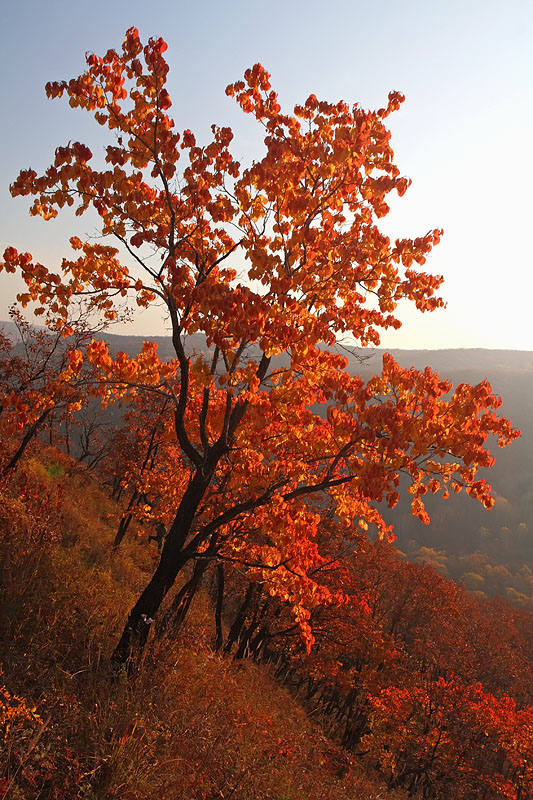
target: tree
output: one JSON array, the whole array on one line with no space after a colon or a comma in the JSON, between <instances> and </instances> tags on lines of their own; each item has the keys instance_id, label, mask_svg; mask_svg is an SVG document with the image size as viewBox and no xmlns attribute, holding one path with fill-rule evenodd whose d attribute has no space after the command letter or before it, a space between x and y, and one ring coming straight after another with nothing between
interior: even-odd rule
<instances>
[{"instance_id":1,"label":"tree","mask_svg":"<svg viewBox=\"0 0 533 800\"><path fill-rule=\"evenodd\" d=\"M430 566L405 562L389 542L361 542L361 548L331 570L322 572L322 579L339 581L338 568L343 570L341 582L348 601L342 608L320 608L312 623L317 642L310 656L293 639L290 651L285 642L279 674L288 678L315 717L319 716L330 735L381 769L391 787L399 786L424 798L472 798L472 786L486 798L523 797L531 794L531 731L532 665L527 630L520 627L523 610L514 609L503 600L493 601L480 598L435 572ZM266 622L273 629L279 621L270 615Z\"/></svg>"},{"instance_id":2,"label":"tree","mask_svg":"<svg viewBox=\"0 0 533 800\"><path fill-rule=\"evenodd\" d=\"M290 114L283 114L267 73L258 63L226 91L265 131L263 158L244 169L230 152L231 129L213 125L211 142L201 147L189 129L180 134L171 117L163 39L151 39L143 49L136 28L129 29L121 53L110 49L103 58L88 53L86 71L76 79L47 84L48 97L68 96L70 105L90 111L116 138L105 150L105 166L94 166L89 147L76 141L57 149L52 166L40 177L32 168L22 171L12 186L13 195L34 195L30 214L52 219L62 207L77 204L76 215L94 208L101 218L102 243L70 239L75 257L63 260L60 274L11 247L4 252L4 269L20 272L28 287L20 301L35 301L62 322L74 297L87 294L92 310L111 320L126 297L142 308L158 300L171 324L175 361L161 363L154 344L147 342L136 359L120 352L113 358L102 341L87 347L87 359L101 371L100 391L104 404L150 391L170 400L179 452L175 467L182 488L157 569L131 611L114 657L122 663L145 643L154 617L182 567L199 559L230 558L267 583L268 591L288 603L309 647L313 640L309 621L314 607L340 601L342 590L331 592L313 581L313 572L331 556L316 544L320 518L329 514L346 524L347 538L353 520L364 529L373 524L381 537L392 535L376 504L396 505L400 474L408 475L413 513L428 522L422 498L424 493L463 489L488 507L493 503L487 482L477 479L477 468L490 466L493 459L484 444L491 433L502 447L518 435L507 420L494 414L500 404L488 384L452 386L430 370L404 370L386 355L382 375L367 382L349 374L336 342L346 336L361 345L379 344L379 330L401 326L395 312L399 300L410 299L420 311L431 311L444 303L436 294L443 280L420 269L442 233L436 229L419 238L391 241L379 231L378 219L387 213L386 196L395 189L402 196L409 184L395 165L385 120L404 100L397 91L390 94L387 106L376 111L319 101L313 94ZM204 352L192 358L190 341L199 333L205 338Z\"/></svg>"},{"instance_id":3,"label":"tree","mask_svg":"<svg viewBox=\"0 0 533 800\"><path fill-rule=\"evenodd\" d=\"M31 441L40 433L46 424L66 422L73 413L87 404L88 388L93 370L86 367L81 370L81 352L96 332L96 328L90 328L81 308L77 308L75 318L69 315L67 325L63 323L58 328L51 319L51 329L32 327L16 308L11 308L10 316L17 329L19 341L15 344L0 333L0 436L4 439L0 475L3 479L15 469Z\"/></svg>"}]
</instances>

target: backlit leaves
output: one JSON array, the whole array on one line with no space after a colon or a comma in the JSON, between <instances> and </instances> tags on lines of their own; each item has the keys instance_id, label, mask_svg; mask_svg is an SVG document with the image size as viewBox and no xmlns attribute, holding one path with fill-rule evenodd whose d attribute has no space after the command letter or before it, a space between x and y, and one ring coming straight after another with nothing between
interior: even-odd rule
<instances>
[{"instance_id":1,"label":"backlit leaves","mask_svg":"<svg viewBox=\"0 0 533 800\"><path fill-rule=\"evenodd\" d=\"M23 170L11 188L13 195L33 196L32 213L48 219L72 204L80 215L92 207L100 217L102 241L70 240L76 257L65 259L57 273L9 246L0 267L21 274L27 286L20 302L38 304L61 327L75 298L85 296L89 309L111 322L126 302L133 311L159 302L171 326L176 360L162 364L152 343L146 343L138 357L111 353L102 341L91 341L83 358L100 374L94 392L105 402L142 403L142 397L165 399L165 431L173 432L175 449L165 450L160 464L176 511L176 527L191 484L199 486L189 530L175 535L192 556L211 547L218 555L238 560L294 608L294 616L310 646L310 614L318 602L329 603L328 594L312 575L331 554L316 546L317 515L336 519L347 530L372 530L385 539L393 536L378 504L397 505L401 478L408 479L412 513L427 524L424 494L465 490L488 508L493 502L489 485L476 474L493 463L487 444L490 435L503 447L519 434L496 412L500 404L487 382L455 388L430 370L403 369L386 355L381 375L366 382L347 373L347 360L337 352L336 340L347 335L361 345L379 344L381 329L398 328L397 303L407 298L422 312L444 305L438 294L443 278L421 270L443 231L393 242L378 229L391 191L403 195L410 184L395 163L386 121L405 99L399 92L390 93L386 107L370 112L355 104L325 102L312 95L286 114L263 66L256 64L225 92L264 128L264 153L247 167L232 156L232 130L214 125L205 144L188 129L179 131L171 115L164 40L152 38L144 47L135 28L129 29L121 51L86 55L87 68L78 78L47 84L49 98L68 97L71 106L88 110L112 136L100 165L87 145L74 141L56 149L52 165L40 176L32 169ZM82 356L72 353L64 383L80 374ZM188 346L193 334L203 334L201 353Z\"/></svg>"}]
</instances>

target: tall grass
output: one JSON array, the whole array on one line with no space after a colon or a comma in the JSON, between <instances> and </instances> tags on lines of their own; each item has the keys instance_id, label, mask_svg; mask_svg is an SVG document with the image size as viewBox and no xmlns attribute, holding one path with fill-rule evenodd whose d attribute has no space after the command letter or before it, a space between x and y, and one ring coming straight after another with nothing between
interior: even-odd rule
<instances>
[{"instance_id":1,"label":"tall grass","mask_svg":"<svg viewBox=\"0 0 533 800\"><path fill-rule=\"evenodd\" d=\"M133 680L112 671L108 660L127 612L157 558L156 545L149 545L143 531L133 531L117 553L112 551L114 505L94 479L59 452L49 448L27 460L0 490L0 665L0 800L62 799L99 800L104 798L190 800L261 800L302 800L315 797L324 800L400 798L400 793L385 794L375 779L328 739L287 692L278 686L266 667L250 662L235 662L214 653L213 615L207 597L200 594L177 640L169 632L152 641Z\"/></svg>"}]
</instances>

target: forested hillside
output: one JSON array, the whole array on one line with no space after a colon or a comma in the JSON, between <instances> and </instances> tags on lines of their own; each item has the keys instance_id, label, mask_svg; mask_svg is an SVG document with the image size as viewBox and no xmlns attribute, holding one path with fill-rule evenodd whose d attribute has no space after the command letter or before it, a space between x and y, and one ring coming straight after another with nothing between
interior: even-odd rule
<instances>
[{"instance_id":1,"label":"forested hillside","mask_svg":"<svg viewBox=\"0 0 533 800\"><path fill-rule=\"evenodd\" d=\"M393 525L398 547L412 560L431 564L442 574L464 581L470 590L507 596L511 601L522 605L533 603L533 354L529 351L464 349L460 350L398 350L391 353L402 367L423 369L428 366L450 378L455 386L463 382L473 384L488 379L495 392L503 398L502 410L521 432L521 437L508 449L493 448L496 459L495 465L485 473L494 490L496 502L489 514L482 506L472 504L464 495L452 496L445 505L437 498L428 497L426 503L432 523L428 528L411 515L409 501L403 497L394 511L385 511L386 518ZM348 368L352 374L367 378L381 371L383 350L338 347L349 360ZM106 332L104 337L112 353L125 352L132 358L142 349L144 337L119 335ZM106 413L95 408L91 421L94 429L116 424L121 416L120 410L112 406ZM15 345L14 353L23 353L19 331L12 321L2 321L0 327ZM157 345L159 357L164 361L173 358L171 337L151 337ZM204 337L196 335L189 344L191 355L209 352ZM71 438L74 451L79 453L84 433L75 428Z\"/></svg>"},{"instance_id":2,"label":"forested hillside","mask_svg":"<svg viewBox=\"0 0 533 800\"><path fill-rule=\"evenodd\" d=\"M494 466L484 474L493 488L496 501L490 512L469 502L463 494L451 497L446 505L429 496L426 504L431 517L431 524L428 528L415 521L403 501L388 517L394 525L399 547L411 558L433 564L441 573L464 581L469 589L508 596L512 602L531 605L533 597L533 355L530 351L464 350L434 351L392 351L401 366L422 368L427 365L448 376L456 385L462 382L475 383L488 378L495 392L502 397L502 410L521 431L521 436L510 449L500 450L493 444L492 449L496 459ZM359 367L362 374L373 366L367 363Z\"/></svg>"},{"instance_id":3,"label":"forested hillside","mask_svg":"<svg viewBox=\"0 0 533 800\"><path fill-rule=\"evenodd\" d=\"M99 477L61 452L34 441L14 475L2 482L0 528L2 618L0 625L0 746L2 767L0 786L4 798L182 798L186 800L221 798L306 800L310 797L402 800L408 795L436 798L526 798L531 788L533 651L531 611L516 609L503 600L482 600L436 574L430 567L405 563L387 543L363 544L344 565L331 565L324 575L326 585L344 587L345 605L318 609L313 624L318 640L309 655L291 624L288 604L267 597L257 583L252 593L238 570L228 570L222 608L218 606L215 566L206 573L186 619L178 622L172 612L194 573L180 580L134 680L112 669L109 659L126 610L159 557L151 526L133 523L118 549L112 546L122 509L99 485Z\"/></svg>"},{"instance_id":4,"label":"forested hillside","mask_svg":"<svg viewBox=\"0 0 533 800\"><path fill-rule=\"evenodd\" d=\"M183 798L231 797L237 786L240 798L329 796L401 798L403 790L424 798L469 798L469 786L484 787L487 797L525 798L530 787L533 666L533 617L527 560L513 574L507 555L527 559L527 538L503 542L488 529L477 549L467 526L460 495L441 504L429 527L417 525L407 507L389 510L398 542L370 541L361 527L348 533L331 517L321 520L316 540L319 551L338 554L315 568L318 588L333 599L316 605L309 618L315 644L307 651L287 595L269 590L259 561L246 578L238 558L205 559L186 571L170 595L143 659L142 674L131 684L108 661L128 606L158 560L165 530L160 528L175 500L171 474L175 454L158 407L150 408L144 401L106 409L91 403L80 408L58 404L32 436L15 466L8 468L26 436L4 437L2 453L2 599L3 729L6 764L2 786L6 797L112 797L145 798L168 792ZM4 350L3 379L42 377L43 353L53 374L63 349L51 335L18 322L24 341ZM110 336L118 352L136 351L138 340ZM445 535L456 510L459 528ZM498 504L485 516L500 521ZM466 588L455 585L446 577L463 578ZM419 529L432 538L415 540Z\"/></svg>"},{"instance_id":5,"label":"forested hillside","mask_svg":"<svg viewBox=\"0 0 533 800\"><path fill-rule=\"evenodd\" d=\"M464 382L472 384L489 379L494 391L503 398L502 410L521 432L521 437L508 449L491 448L497 457L494 467L484 473L492 486L497 501L489 513L481 506L473 504L462 494L453 496L444 504L437 498L427 497L426 505L431 517L431 526L425 526L412 516L408 498L400 498L397 508L384 512L388 522L393 525L398 547L412 560L431 564L442 574L464 582L470 590L507 596L515 604L532 606L533 600L533 354L529 351L463 349L430 351L426 350L392 351L394 357L402 367L423 369L428 366L450 378L455 386ZM352 374L367 378L381 371L383 350L338 347L349 360L348 368ZM106 332L104 337L112 353L125 352L132 358L142 349L143 337L119 335ZM111 407L104 413L95 407L91 421L94 438L98 429L117 424L121 416L120 408ZM157 345L159 357L164 361L173 358L171 337L151 337ZM3 321L0 327L15 343L15 352L22 352L19 331L11 321ZM191 356L209 352L204 337L196 335L189 344ZM71 432L73 450L79 453L87 433L83 427Z\"/></svg>"},{"instance_id":6,"label":"forested hillside","mask_svg":"<svg viewBox=\"0 0 533 800\"><path fill-rule=\"evenodd\" d=\"M171 117L165 40L152 37L144 46L132 26L119 50L86 54L86 67L79 77L47 83L46 94L92 116L107 141L103 159L78 140L57 147L45 172L23 169L10 187L13 197L32 197L30 213L48 221L69 208L98 220L98 234L85 241L74 235L60 265L44 264L14 245L5 248L0 269L26 284L17 299L46 323L34 328L16 307L12 313L19 343L0 333L0 596L2 798L186 798L192 800L416 797L420 800L526 800L533 790L533 677L527 450L517 448L518 480L508 466L495 473L493 451L516 447L530 390L505 371L505 409L477 352L479 371L470 382L452 380L425 359L416 367L388 353L369 360L340 344L355 341L366 355L386 330L399 328L405 302L424 313L440 308L442 279L425 266L443 231L392 241L380 227L391 191L402 197L411 183L396 166L387 120L405 99L395 90L378 110L320 100L313 94L284 114L265 67L257 63L225 92L264 132L264 155L245 166L232 154L232 130L214 125L204 145ZM109 329L149 306L171 330L169 340L121 341ZM527 357L519 355L504 357L507 367ZM439 543L419 536L427 528Z\"/></svg>"}]
</instances>

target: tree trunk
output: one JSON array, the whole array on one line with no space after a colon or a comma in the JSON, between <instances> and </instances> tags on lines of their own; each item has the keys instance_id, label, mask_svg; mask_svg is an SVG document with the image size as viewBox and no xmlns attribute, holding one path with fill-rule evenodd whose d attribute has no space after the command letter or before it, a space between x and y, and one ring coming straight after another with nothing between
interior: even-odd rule
<instances>
[{"instance_id":1,"label":"tree trunk","mask_svg":"<svg viewBox=\"0 0 533 800\"><path fill-rule=\"evenodd\" d=\"M113 550L117 549L121 543L128 529L133 517L133 513L129 513L120 520L116 535L113 544ZM128 513L134 506L138 504L140 496L138 489L134 489L126 510Z\"/></svg>"},{"instance_id":2,"label":"tree trunk","mask_svg":"<svg viewBox=\"0 0 533 800\"><path fill-rule=\"evenodd\" d=\"M231 626L226 644L224 648L224 654L229 654L232 648L234 643L238 640L245 622L247 614L255 594L257 585L253 582L248 585L244 599Z\"/></svg>"},{"instance_id":3,"label":"tree trunk","mask_svg":"<svg viewBox=\"0 0 533 800\"><path fill-rule=\"evenodd\" d=\"M129 513L128 515L120 520L119 524L115 538L113 542L113 550L117 549L121 543L128 529L133 517L132 513Z\"/></svg>"},{"instance_id":4,"label":"tree trunk","mask_svg":"<svg viewBox=\"0 0 533 800\"><path fill-rule=\"evenodd\" d=\"M253 653L251 642L254 635L257 629L260 625L262 619L266 613L270 601L267 599L261 611L259 611L258 601L259 597L256 597L255 607L252 619L246 629L242 630L239 639L239 643L237 651L234 657L237 660L241 659L248 655L252 655ZM262 590L260 586L258 590Z\"/></svg>"},{"instance_id":5,"label":"tree trunk","mask_svg":"<svg viewBox=\"0 0 533 800\"><path fill-rule=\"evenodd\" d=\"M198 507L209 484L212 473L206 473L199 470L191 481L183 497L172 525L165 540L159 564L152 577L129 614L126 624L111 660L116 665L128 664L131 669L135 658L145 646L152 623L167 593L173 585L180 570L197 554L185 545Z\"/></svg>"},{"instance_id":6,"label":"tree trunk","mask_svg":"<svg viewBox=\"0 0 533 800\"><path fill-rule=\"evenodd\" d=\"M217 591L215 613L215 619L216 637L215 648L217 652L222 648L223 640L222 619L224 590L224 567L222 563L218 563L216 568L217 584Z\"/></svg>"},{"instance_id":7,"label":"tree trunk","mask_svg":"<svg viewBox=\"0 0 533 800\"><path fill-rule=\"evenodd\" d=\"M186 617L192 601L201 585L203 577L207 568L209 562L206 560L196 560L191 578L188 580L174 598L168 613L164 615L168 621L173 632L177 633L181 625L184 621Z\"/></svg>"},{"instance_id":8,"label":"tree trunk","mask_svg":"<svg viewBox=\"0 0 533 800\"><path fill-rule=\"evenodd\" d=\"M18 448L7 465L3 469L2 474L4 477L16 467L30 441L34 438L42 424L50 413L51 409L47 409L40 416L27 430Z\"/></svg>"}]
</instances>

